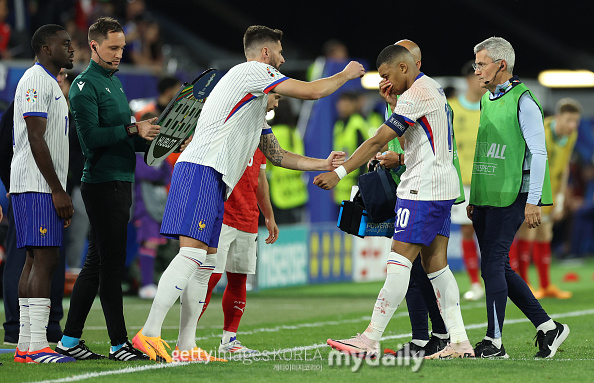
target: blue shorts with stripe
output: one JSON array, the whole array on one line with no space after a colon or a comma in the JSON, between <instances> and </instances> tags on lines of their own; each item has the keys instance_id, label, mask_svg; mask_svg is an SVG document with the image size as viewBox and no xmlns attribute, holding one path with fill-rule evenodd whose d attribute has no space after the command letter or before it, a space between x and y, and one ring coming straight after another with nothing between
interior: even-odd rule
<instances>
[{"instance_id":1,"label":"blue shorts with stripe","mask_svg":"<svg viewBox=\"0 0 594 383\"><path fill-rule=\"evenodd\" d=\"M212 168L188 162L178 162L174 168L171 184L160 232L164 236L177 239L181 236L189 237L204 242L210 247L217 247L223 220L224 208L224 196L226 192L226 186L222 179L222 175Z\"/></svg>"},{"instance_id":2,"label":"blue shorts with stripe","mask_svg":"<svg viewBox=\"0 0 594 383\"><path fill-rule=\"evenodd\" d=\"M64 220L58 216L50 193L25 192L11 195L13 207L17 240L17 248L34 247L58 247L62 245L63 240Z\"/></svg>"},{"instance_id":3,"label":"blue shorts with stripe","mask_svg":"<svg viewBox=\"0 0 594 383\"><path fill-rule=\"evenodd\" d=\"M437 201L419 201L402 199L398 198L395 208L396 215L394 239L401 242L408 243L421 244L429 246L438 234L447 237L450 235L451 215L451 208L455 200Z\"/></svg>"}]
</instances>

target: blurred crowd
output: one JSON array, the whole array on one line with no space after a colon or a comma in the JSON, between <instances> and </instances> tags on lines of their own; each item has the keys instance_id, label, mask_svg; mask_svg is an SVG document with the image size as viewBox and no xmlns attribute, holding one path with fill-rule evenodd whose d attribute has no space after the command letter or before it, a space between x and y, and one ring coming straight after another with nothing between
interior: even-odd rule
<instances>
[{"instance_id":1,"label":"blurred crowd","mask_svg":"<svg viewBox=\"0 0 594 383\"><path fill-rule=\"evenodd\" d=\"M126 63L146 66L158 74L163 65L163 42L159 25L155 19L147 10L145 0L61 0L53 1L31 0L0 0L0 58L5 59L16 58L26 59L34 57L30 47L31 34L42 25L53 23L63 25L72 38L72 45L76 52L75 58L76 62L86 66L90 58L87 40L88 27L100 16L109 16L118 20L124 28L127 40L127 45L122 63Z\"/></svg>"}]
</instances>

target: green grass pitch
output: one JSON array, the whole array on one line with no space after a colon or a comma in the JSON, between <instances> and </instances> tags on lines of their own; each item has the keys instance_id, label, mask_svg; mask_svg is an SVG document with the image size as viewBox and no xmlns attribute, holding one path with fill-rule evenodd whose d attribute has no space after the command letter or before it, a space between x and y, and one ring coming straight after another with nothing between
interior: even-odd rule
<instances>
[{"instance_id":1,"label":"green grass pitch","mask_svg":"<svg viewBox=\"0 0 594 383\"><path fill-rule=\"evenodd\" d=\"M268 355L257 360L237 360L226 363L158 364L147 362L88 361L65 365L29 365L13 363L11 354L0 354L0 382L72 382L79 381L102 382L218 382L231 381L244 382L377 381L398 380L432 382L468 382L472 381L507 382L591 381L594 363L593 335L594 307L594 260L579 264L555 264L552 268L552 279L559 287L575 292L570 300L543 299L541 304L555 319L570 326L571 333L552 360L534 360L534 328L509 300L502 340L511 359L505 360L424 360L418 372L413 372L411 366L371 366L364 363L356 373L351 366L329 366L328 359L330 350L325 344L327 338L346 338L365 330L382 282L317 285L248 293L248 303L239 331L239 339L250 348L269 351ZM208 351L217 349L222 329L221 295L215 295L199 326L197 334L198 345ZM109 343L100 304L97 299L88 319L83 337L92 350L108 354ZM474 344L484 337L486 322L484 302L462 302L462 312L470 340ZM410 326L404 302L388 325L382 347L394 348L410 339ZM125 297L125 314L130 339L139 330L148 314L151 302ZM162 335L174 348L179 320L179 307L177 303L166 318ZM580 282L562 283L562 277L569 271L577 272ZM456 273L462 294L468 287L468 277L463 273ZM532 284L538 283L536 273L531 269ZM14 347L0 344L0 348Z\"/></svg>"}]
</instances>

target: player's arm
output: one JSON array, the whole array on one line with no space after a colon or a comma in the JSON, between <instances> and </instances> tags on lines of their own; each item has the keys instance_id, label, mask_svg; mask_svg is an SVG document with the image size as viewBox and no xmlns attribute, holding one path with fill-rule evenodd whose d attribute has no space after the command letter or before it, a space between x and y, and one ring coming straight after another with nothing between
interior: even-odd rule
<instances>
[{"instance_id":1,"label":"player's arm","mask_svg":"<svg viewBox=\"0 0 594 383\"><path fill-rule=\"evenodd\" d=\"M313 183L323 189L328 190L334 188L339 181L347 174L360 167L368 161L391 140L396 137L396 133L392 128L385 124L384 124L376 131L375 135L364 142L358 147L350 158L340 167L334 171L321 174L315 177Z\"/></svg>"},{"instance_id":2,"label":"player's arm","mask_svg":"<svg viewBox=\"0 0 594 383\"><path fill-rule=\"evenodd\" d=\"M265 168L261 168L259 172L257 189L256 194L258 205L265 219L265 223L269 233L268 238L264 241L268 244L272 244L278 239L279 229L275 221L274 215L270 198L269 190L269 186L265 172Z\"/></svg>"},{"instance_id":3,"label":"player's arm","mask_svg":"<svg viewBox=\"0 0 594 383\"><path fill-rule=\"evenodd\" d=\"M279 94L305 100L316 100L325 97L334 92L349 80L355 79L364 75L365 71L362 65L355 61L351 61L342 71L332 76L324 78L311 82L306 82L293 79L288 79L282 82L275 87L274 91Z\"/></svg>"},{"instance_id":4,"label":"player's arm","mask_svg":"<svg viewBox=\"0 0 594 383\"><path fill-rule=\"evenodd\" d=\"M136 123L135 129L123 124L109 127L99 126L99 114L98 101L89 88L83 88L83 91L75 92L71 92L70 103L71 110L75 119L80 138L88 149L96 149L108 146L140 136L147 140L152 140L158 133L160 127L152 124L156 118Z\"/></svg>"},{"instance_id":5,"label":"player's arm","mask_svg":"<svg viewBox=\"0 0 594 383\"><path fill-rule=\"evenodd\" d=\"M47 119L44 117L34 116L30 116L25 118L27 129L28 139L35 162L41 173L52 191L52 199L59 217L65 219L65 227L69 226L72 217L74 212L72 203L70 197L64 190L55 170L47 143L44 138L44 134L46 130Z\"/></svg>"},{"instance_id":6,"label":"player's arm","mask_svg":"<svg viewBox=\"0 0 594 383\"><path fill-rule=\"evenodd\" d=\"M345 153L337 151L332 151L327 159L320 159L308 157L293 153L283 149L270 128L264 130L260 141L259 148L273 165L283 167L288 169L304 171L330 171L341 165L344 161Z\"/></svg>"}]
</instances>

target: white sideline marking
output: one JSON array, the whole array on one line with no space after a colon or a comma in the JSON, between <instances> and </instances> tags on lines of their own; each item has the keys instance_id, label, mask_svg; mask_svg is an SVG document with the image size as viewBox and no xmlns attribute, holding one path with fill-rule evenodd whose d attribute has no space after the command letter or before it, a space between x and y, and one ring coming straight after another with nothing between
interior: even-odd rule
<instances>
[{"instance_id":1,"label":"white sideline marking","mask_svg":"<svg viewBox=\"0 0 594 383\"><path fill-rule=\"evenodd\" d=\"M128 367L123 369L106 371L89 373L51 380L38 381L35 383L56 383L80 381L103 376L132 373L155 369L177 367L188 365L189 363L178 362L174 363L165 363L133 367ZM262 355L282 354L287 352L311 350L328 346L325 342L307 346L299 346L291 348L282 349L271 352L262 352ZM550 314L550 318L564 318L590 315L594 315L594 308L588 310L584 310L564 313ZM411 333L384 336L380 340L389 340L410 337ZM504 321L508 325L529 322L527 318L511 319ZM466 329L472 329L483 328L487 326L486 322L482 323L466 325ZM549 359L556 361L590 361L594 359ZM521 361L526 360L536 360L527 358L512 358L508 359ZM307 327L308 324L304 324L300 327ZM359 321L364 318L369 318L364 316ZM289 327L297 327L295 326L286 326ZM284 326L276 326L281 328Z\"/></svg>"}]
</instances>

